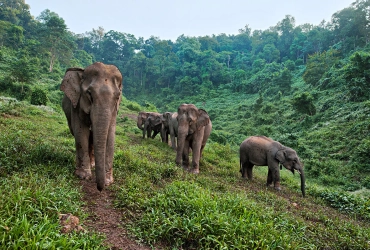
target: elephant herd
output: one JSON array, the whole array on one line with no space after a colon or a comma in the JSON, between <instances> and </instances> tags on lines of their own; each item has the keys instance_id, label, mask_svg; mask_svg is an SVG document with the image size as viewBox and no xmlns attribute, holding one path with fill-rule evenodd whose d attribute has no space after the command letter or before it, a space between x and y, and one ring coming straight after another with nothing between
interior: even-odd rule
<instances>
[{"instance_id":1,"label":"elephant herd","mask_svg":"<svg viewBox=\"0 0 370 250\"><path fill-rule=\"evenodd\" d=\"M75 174L82 179L92 179L91 169L95 166L97 189L100 191L113 182L113 162L116 120L117 115L122 96L122 74L115 65L106 65L100 62L96 62L84 68L68 68L62 81L60 88L64 93L62 107L67 119L70 132L75 137L76 159L76 165ZM204 148L212 130L212 123L208 113L192 104L181 104L176 112L166 112L162 114L153 112L147 112L143 111L138 114L137 125L143 132L142 137L153 138L159 133L163 142L167 143L170 135L172 149L176 150L176 164L193 173L199 173L199 162ZM305 197L305 180L303 168L296 151L264 136L250 136L240 144L240 170L242 177L252 179L252 171L254 166L268 166L267 186L274 185L275 189L280 190L280 170L282 165L294 174L295 170L301 175L301 193ZM189 155L192 151L192 163L189 167Z\"/></svg>"},{"instance_id":2,"label":"elephant herd","mask_svg":"<svg viewBox=\"0 0 370 250\"><path fill-rule=\"evenodd\" d=\"M193 173L199 173L199 161L202 155L203 150L211 133L212 127L212 123L209 116L205 110L199 109L193 104L181 104L178 108L178 112L166 112L162 114L154 112L139 112L137 119L137 127L143 131L143 138L154 138L159 132L161 136L162 142L168 143L168 136L170 135L172 148L176 150L176 164L180 165L185 169ZM190 149L192 152L192 163L189 167L189 155Z\"/></svg>"}]
</instances>

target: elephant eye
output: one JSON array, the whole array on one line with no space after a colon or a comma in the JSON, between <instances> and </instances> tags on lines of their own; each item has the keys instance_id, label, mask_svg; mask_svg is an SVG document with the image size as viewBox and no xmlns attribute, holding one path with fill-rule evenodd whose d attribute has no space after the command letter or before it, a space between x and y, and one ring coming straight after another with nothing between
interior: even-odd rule
<instances>
[{"instance_id":1,"label":"elephant eye","mask_svg":"<svg viewBox=\"0 0 370 250\"><path fill-rule=\"evenodd\" d=\"M93 102L93 100L92 95L90 90L87 90L87 96L90 101Z\"/></svg>"}]
</instances>

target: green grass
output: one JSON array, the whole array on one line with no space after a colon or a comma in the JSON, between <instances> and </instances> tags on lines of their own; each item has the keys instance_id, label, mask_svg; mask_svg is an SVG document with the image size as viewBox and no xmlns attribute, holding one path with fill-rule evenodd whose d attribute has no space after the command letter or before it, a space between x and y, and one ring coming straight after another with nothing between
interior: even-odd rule
<instances>
[{"instance_id":1,"label":"green grass","mask_svg":"<svg viewBox=\"0 0 370 250\"><path fill-rule=\"evenodd\" d=\"M195 175L185 172L174 164L175 152L169 146L162 143L159 139L142 139L132 118L138 114L123 104L118 117L114 169L115 183L108 188L115 194L114 206L122 210L124 225L136 239L147 244L168 249L370 249L369 237L370 233L370 206L368 197L332 188L331 184L339 179L340 185L350 183L345 178L341 179L322 168L319 161L306 157L312 149L306 149L303 159L308 169L307 173L318 171L317 176L307 174L307 198L301 198L299 177L286 170L281 171L281 183L283 190L279 192L265 186L267 175L267 167L255 167L253 180L242 179L239 172L238 152L235 146L229 144L223 145L213 141L207 144L200 165L200 175ZM83 211L82 194L77 179L73 174L74 158L73 138L69 133L64 116L60 110L46 110L21 103L2 110L0 117L0 215L0 246L5 249L57 249L102 249L102 237L95 233L85 233L61 234L57 214L69 212L78 216L83 224L87 214ZM334 157L328 167L333 168L341 162ZM324 180L317 181L318 175L321 179L327 176L328 185L323 185ZM299 147L304 147L304 143L298 141ZM291 136L287 136L285 140L290 141ZM129 107L136 106L128 102Z\"/></svg>"}]
</instances>

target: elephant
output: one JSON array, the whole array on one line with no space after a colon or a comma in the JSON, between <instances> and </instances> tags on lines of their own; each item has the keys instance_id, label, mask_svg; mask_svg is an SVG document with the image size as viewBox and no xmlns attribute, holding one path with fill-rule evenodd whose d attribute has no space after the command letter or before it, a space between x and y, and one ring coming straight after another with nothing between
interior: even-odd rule
<instances>
[{"instance_id":1,"label":"elephant","mask_svg":"<svg viewBox=\"0 0 370 250\"><path fill-rule=\"evenodd\" d=\"M84 69L80 68L68 68L61 83L60 90L64 92L64 96L62 102L62 107L67 119L70 132L75 137L76 157L76 165L75 174L82 179L91 179L92 175L91 168L95 166L97 188L100 192L107 186L113 183L113 162L116 122L116 118L122 97L122 75L119 69L113 65L107 65L100 62L95 62Z\"/></svg>"},{"instance_id":2,"label":"elephant","mask_svg":"<svg viewBox=\"0 0 370 250\"><path fill-rule=\"evenodd\" d=\"M162 122L162 115L159 113L154 112L150 112L148 115L146 120L145 120L143 132L143 138L145 138L145 134L147 134L147 138L151 138L154 139L157 134L161 132ZM153 135L152 133L153 131Z\"/></svg>"},{"instance_id":3,"label":"elephant","mask_svg":"<svg viewBox=\"0 0 370 250\"><path fill-rule=\"evenodd\" d=\"M203 150L210 135L212 130L212 123L208 114L205 110L199 109L193 104L181 104L178 108L178 114L177 118L178 122L178 140L176 159L176 164L182 167L190 172L197 174L199 173L199 161L202 156ZM192 167L193 168L189 169L189 152L190 148L192 151Z\"/></svg>"},{"instance_id":4,"label":"elephant","mask_svg":"<svg viewBox=\"0 0 370 250\"><path fill-rule=\"evenodd\" d=\"M171 141L171 146L175 151L176 149L176 142L175 138L177 138L178 132L178 123L177 119L178 113L176 112L172 113L170 112L166 112L162 114L162 125L161 132L162 142L164 142L168 143L168 135L170 135Z\"/></svg>"},{"instance_id":5,"label":"elephant","mask_svg":"<svg viewBox=\"0 0 370 250\"><path fill-rule=\"evenodd\" d=\"M251 136L243 141L240 146L240 171L243 178L248 177L248 179L253 179L252 172L254 165L259 166L268 166L267 186L274 184L274 188L277 190L281 190L280 185L280 178L279 165L282 165L294 174L294 170L297 170L301 178L301 189L303 197L305 197L305 179L303 165L300 161L296 151L291 148L287 147L276 141L264 136Z\"/></svg>"}]
</instances>

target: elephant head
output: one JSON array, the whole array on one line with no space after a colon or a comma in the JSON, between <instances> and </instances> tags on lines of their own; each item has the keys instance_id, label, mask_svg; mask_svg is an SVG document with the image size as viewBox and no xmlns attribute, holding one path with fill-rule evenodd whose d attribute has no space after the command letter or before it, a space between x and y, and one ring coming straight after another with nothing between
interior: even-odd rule
<instances>
[{"instance_id":1,"label":"elephant head","mask_svg":"<svg viewBox=\"0 0 370 250\"><path fill-rule=\"evenodd\" d=\"M137 127L141 130L145 129L144 128L144 125L147 118L149 114L149 112L142 111L140 112L139 113L137 119Z\"/></svg>"},{"instance_id":2,"label":"elephant head","mask_svg":"<svg viewBox=\"0 0 370 250\"><path fill-rule=\"evenodd\" d=\"M300 161L296 151L288 147L283 146L282 148L277 151L275 155L275 159L279 161L279 163L283 165L286 169L290 170L294 175L296 169L300 175L301 179L301 187L302 195L305 196L305 178L304 174L303 165Z\"/></svg>"},{"instance_id":3,"label":"elephant head","mask_svg":"<svg viewBox=\"0 0 370 250\"><path fill-rule=\"evenodd\" d=\"M195 105L191 104L183 104L179 106L177 119L178 123L178 142L176 159L176 163L180 166L182 158L183 160L183 165L186 169L189 161L185 158L188 158L189 148L193 149L193 159L192 164L195 172L199 172L199 160L201 156L203 149L210 134L212 126L209 116L206 111L202 109L198 109Z\"/></svg>"},{"instance_id":4,"label":"elephant head","mask_svg":"<svg viewBox=\"0 0 370 250\"><path fill-rule=\"evenodd\" d=\"M112 168L113 160L116 119L117 114L122 95L122 76L118 68L113 65L107 65L97 62L83 69L79 68L71 68L67 69L60 88L65 94L63 101L63 109L66 115L70 129L75 138L77 154L78 164L77 168L81 168L81 171L90 171L87 175L91 174L90 163L87 163L89 149L88 147L92 140L94 150L97 188L101 191L108 184L113 181Z\"/></svg>"}]
</instances>

